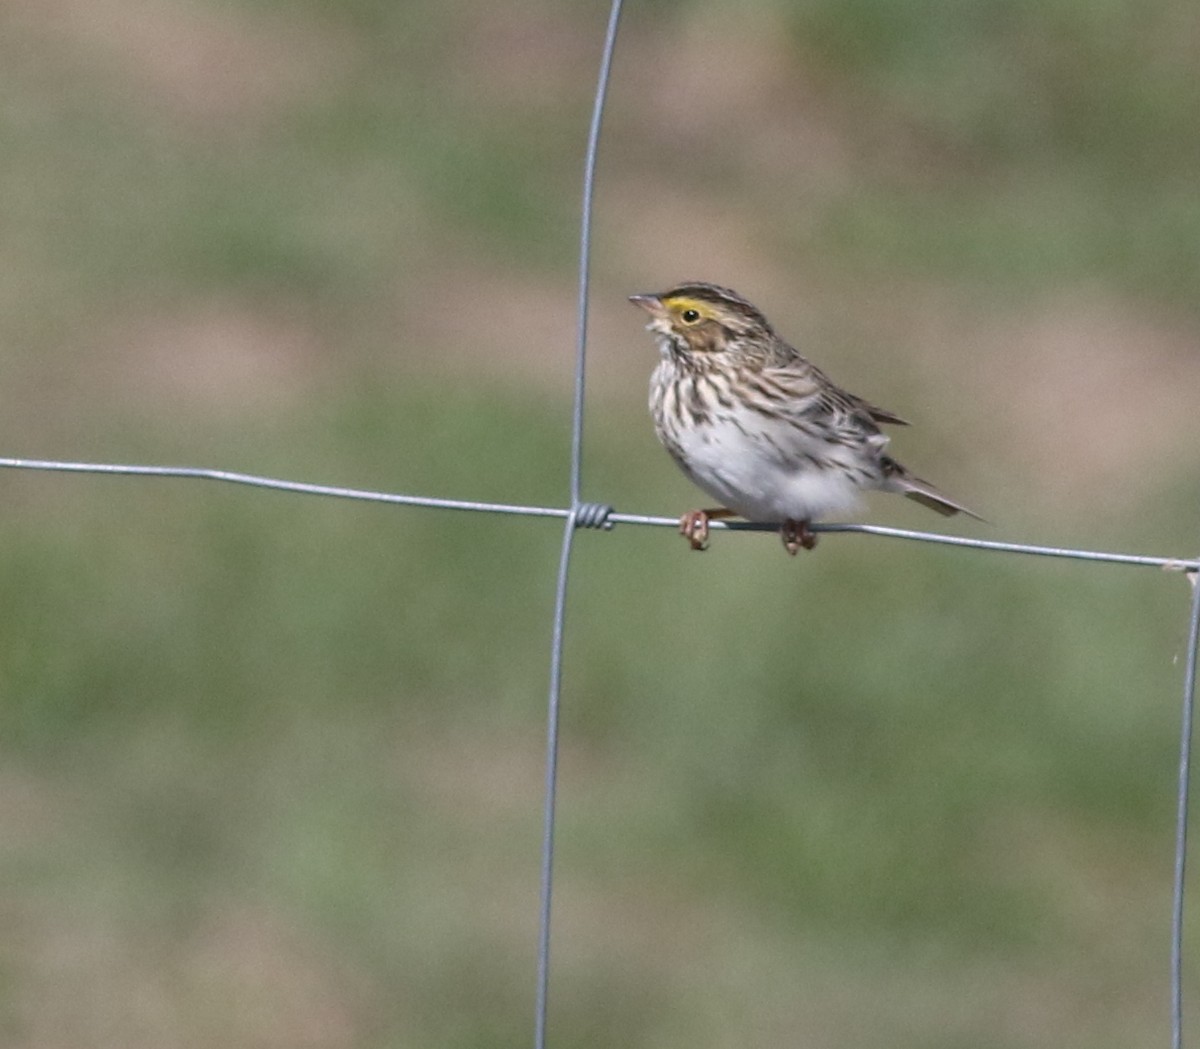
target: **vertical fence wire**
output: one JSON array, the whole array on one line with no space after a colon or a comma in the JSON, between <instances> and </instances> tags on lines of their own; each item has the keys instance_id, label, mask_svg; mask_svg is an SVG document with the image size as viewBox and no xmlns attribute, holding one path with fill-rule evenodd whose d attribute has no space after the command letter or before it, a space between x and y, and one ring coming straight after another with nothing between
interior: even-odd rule
<instances>
[{"instance_id":1,"label":"vertical fence wire","mask_svg":"<svg viewBox=\"0 0 1200 1049\"><path fill-rule=\"evenodd\" d=\"M1171 989L1172 1049L1183 1049L1183 987L1182 978L1188 818L1191 758L1198 651L1200 647L1200 573L1194 573L1191 578L1193 588L1187 645L1180 730L1180 745L1171 938Z\"/></svg>"},{"instance_id":2,"label":"vertical fence wire","mask_svg":"<svg viewBox=\"0 0 1200 1049\"><path fill-rule=\"evenodd\" d=\"M557 578L552 633L546 738L545 783L539 912L539 927L534 1049L545 1049L547 1026L559 725L566 600L573 541L581 507L582 464L591 231L597 151L622 4L622 0L613 0L607 26L588 136L583 181L580 236L578 310L570 472L571 513L565 522Z\"/></svg>"}]
</instances>

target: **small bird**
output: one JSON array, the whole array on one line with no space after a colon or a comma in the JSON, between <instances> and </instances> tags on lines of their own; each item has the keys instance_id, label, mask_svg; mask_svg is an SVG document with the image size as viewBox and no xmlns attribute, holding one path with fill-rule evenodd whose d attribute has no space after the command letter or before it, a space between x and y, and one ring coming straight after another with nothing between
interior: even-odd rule
<instances>
[{"instance_id":1,"label":"small bird","mask_svg":"<svg viewBox=\"0 0 1200 1049\"><path fill-rule=\"evenodd\" d=\"M709 283L688 281L662 293L632 295L629 300L650 313L647 329L657 335L661 360L651 378L649 405L658 438L688 477L721 505L715 508L690 511L682 516L679 529L696 551L706 549L711 519L740 516L752 522L778 524L785 548L792 555L817 543L809 525L817 519L855 509L864 490L899 492L947 517L960 513L983 519L913 474L886 453L888 439L879 424L908 425L901 418L842 389L776 333L760 310L734 291Z\"/></svg>"}]
</instances>

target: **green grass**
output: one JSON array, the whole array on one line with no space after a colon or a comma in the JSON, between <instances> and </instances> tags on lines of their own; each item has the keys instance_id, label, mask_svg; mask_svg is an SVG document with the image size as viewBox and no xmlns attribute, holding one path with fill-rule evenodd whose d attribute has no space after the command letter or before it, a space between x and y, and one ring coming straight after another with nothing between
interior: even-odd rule
<instances>
[{"instance_id":1,"label":"green grass","mask_svg":"<svg viewBox=\"0 0 1200 1049\"><path fill-rule=\"evenodd\" d=\"M13 773L57 809L55 836L33 830L5 851L16 899L76 899L84 926L102 920L128 951L150 936L173 958L227 907L277 916L331 967L365 972L364 1011L401 1042L517 1041L526 1036L548 622L558 528L552 523L321 502L199 485L15 477L9 490L47 505L7 531L3 636L4 739ZM1170 662L1186 599L1178 580L1139 570L1044 564L829 536L813 557L786 562L771 536L720 536L706 558L692 557L664 533L621 529L610 536L582 534L570 609L560 865L566 935L558 1024L582 1040L647 1039L703 982L673 989L668 944L621 953L619 930L588 947L606 908L636 944L621 898L671 927L696 910L718 925L727 911L835 955L844 941L970 960L981 951L1018 972L1063 942L1104 943L1107 973L1122 967L1122 948L1054 902L1060 892L1110 893L1109 873L1076 865L1076 836L1105 864L1129 865L1165 901L1178 668ZM452 419L415 390L410 401L382 396L294 429L289 453L336 461L352 447L393 449L372 484L395 474L398 488L552 500L561 469L562 414L494 396ZM592 450L601 477L629 459L619 443ZM163 994L208 1012L183 978ZM419 464L399 455L420 430L427 444ZM268 1001L289 991L283 976L258 991ZM1048 858L1045 827L1069 828ZM505 449L480 438L498 431L512 436ZM766 964L752 939L746 965ZM643 977L619 975L634 957ZM647 495L626 483L631 506Z\"/></svg>"}]
</instances>

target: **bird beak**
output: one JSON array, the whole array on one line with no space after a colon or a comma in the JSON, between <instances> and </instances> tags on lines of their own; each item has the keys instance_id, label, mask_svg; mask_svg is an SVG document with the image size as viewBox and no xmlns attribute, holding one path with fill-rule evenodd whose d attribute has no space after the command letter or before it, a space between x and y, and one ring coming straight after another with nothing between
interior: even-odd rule
<instances>
[{"instance_id":1,"label":"bird beak","mask_svg":"<svg viewBox=\"0 0 1200 1049\"><path fill-rule=\"evenodd\" d=\"M658 296L651 294L637 294L629 296L629 301L644 309L654 317L661 317L663 314L663 306L661 300Z\"/></svg>"}]
</instances>

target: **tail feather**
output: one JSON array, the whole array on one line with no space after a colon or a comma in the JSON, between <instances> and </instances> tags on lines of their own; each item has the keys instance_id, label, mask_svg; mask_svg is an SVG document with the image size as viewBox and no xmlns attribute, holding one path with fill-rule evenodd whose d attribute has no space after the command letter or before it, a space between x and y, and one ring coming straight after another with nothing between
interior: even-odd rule
<instances>
[{"instance_id":1,"label":"tail feather","mask_svg":"<svg viewBox=\"0 0 1200 1049\"><path fill-rule=\"evenodd\" d=\"M913 475L903 466L889 457L885 459L885 471L891 478L896 490L903 493L906 497L946 517L962 513L972 518L986 523L985 519L967 507L947 497L933 485Z\"/></svg>"},{"instance_id":2,"label":"tail feather","mask_svg":"<svg viewBox=\"0 0 1200 1049\"><path fill-rule=\"evenodd\" d=\"M908 486L904 494L909 498L935 511L944 516L952 516L961 513L980 521L986 523L985 519L970 509L961 504L957 503L938 493L924 482L915 480L915 484Z\"/></svg>"}]
</instances>

